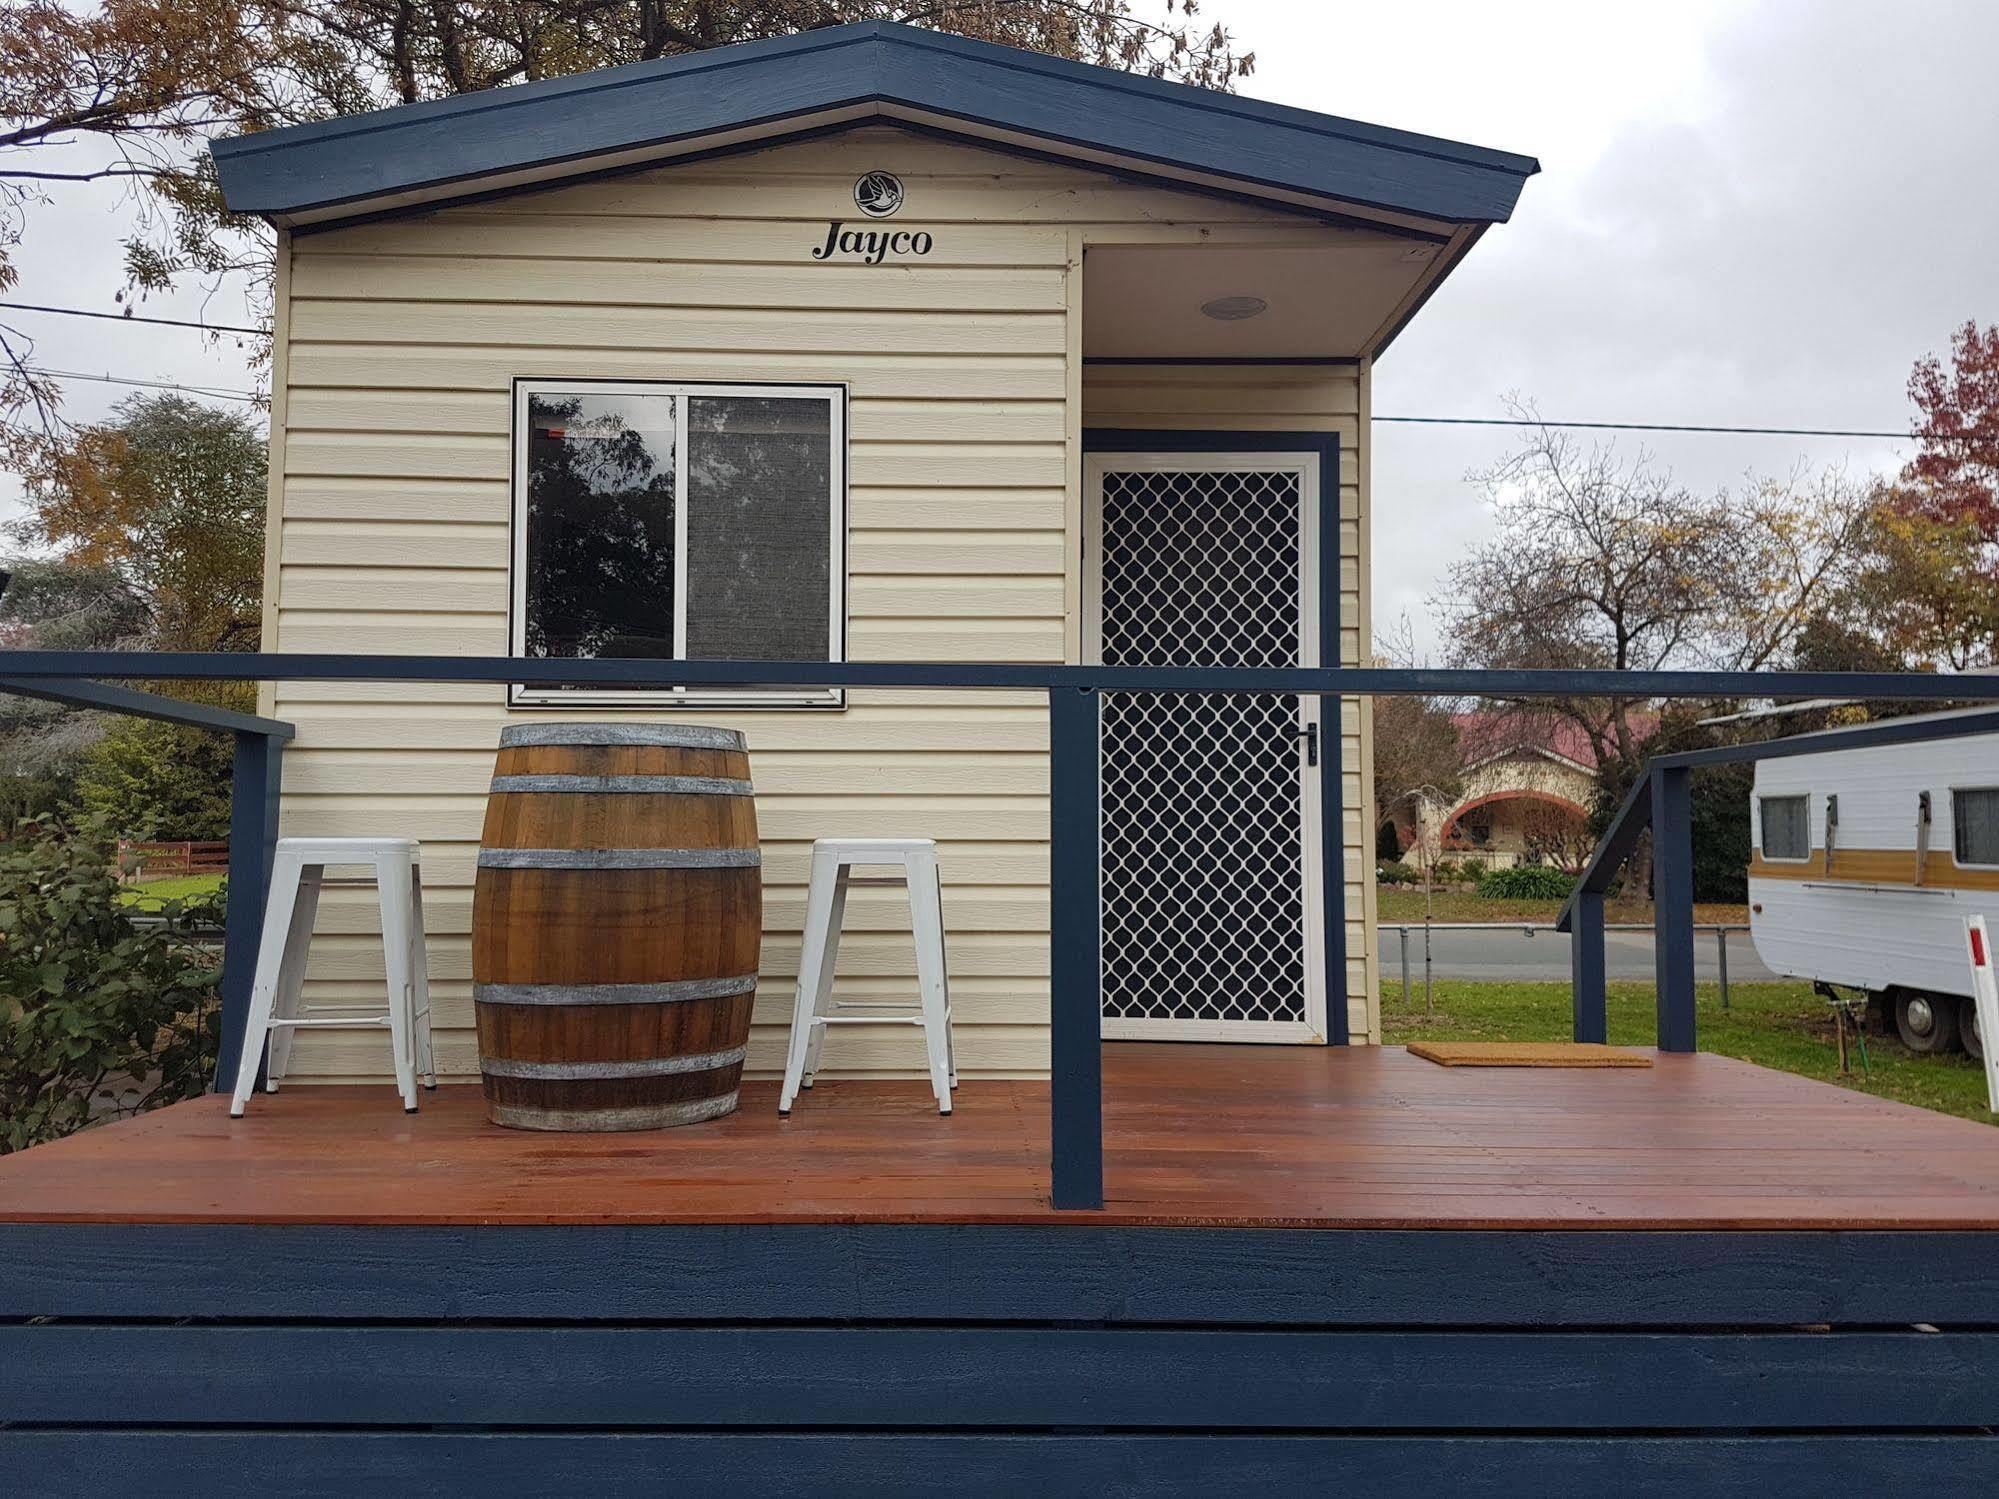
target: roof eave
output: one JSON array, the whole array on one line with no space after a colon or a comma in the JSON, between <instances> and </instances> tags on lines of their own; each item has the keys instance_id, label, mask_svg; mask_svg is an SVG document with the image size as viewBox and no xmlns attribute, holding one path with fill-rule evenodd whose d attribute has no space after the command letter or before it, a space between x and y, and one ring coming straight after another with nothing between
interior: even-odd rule
<instances>
[{"instance_id":1,"label":"roof eave","mask_svg":"<svg viewBox=\"0 0 1999 1499\"><path fill-rule=\"evenodd\" d=\"M1153 168L1242 184L1244 191L1450 224L1503 222L1538 164L1528 159L911 28L861 24L215 142L212 149L228 206L285 224L377 213L386 203L470 196L509 179L539 182L685 154L722 140L783 135L830 116L911 115L1030 139L1050 150L1102 154Z\"/></svg>"}]
</instances>

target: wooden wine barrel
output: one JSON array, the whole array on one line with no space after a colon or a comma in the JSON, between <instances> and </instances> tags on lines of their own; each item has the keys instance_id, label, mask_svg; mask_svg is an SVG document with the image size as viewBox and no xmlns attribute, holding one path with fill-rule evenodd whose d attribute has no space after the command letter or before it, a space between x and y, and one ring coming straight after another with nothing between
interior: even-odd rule
<instances>
[{"instance_id":1,"label":"wooden wine barrel","mask_svg":"<svg viewBox=\"0 0 1999 1499\"><path fill-rule=\"evenodd\" d=\"M503 730L479 854L473 909L473 980L485 1096L491 1120L509 1127L578 1132L659 1128L721 1117L735 1109L761 951L761 861L747 754L741 733L702 726L567 724L514 726Z\"/></svg>"}]
</instances>

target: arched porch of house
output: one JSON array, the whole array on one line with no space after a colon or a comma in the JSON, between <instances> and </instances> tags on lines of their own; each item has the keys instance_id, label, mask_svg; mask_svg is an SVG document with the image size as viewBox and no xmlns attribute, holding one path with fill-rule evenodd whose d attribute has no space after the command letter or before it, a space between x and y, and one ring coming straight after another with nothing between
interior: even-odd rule
<instances>
[{"instance_id":1,"label":"arched porch of house","mask_svg":"<svg viewBox=\"0 0 1999 1499\"><path fill-rule=\"evenodd\" d=\"M1577 866L1588 850L1587 809L1574 800L1544 789L1515 788L1492 791L1469 798L1450 810L1438 827L1439 857L1501 868L1523 863L1544 863L1567 867Z\"/></svg>"}]
</instances>

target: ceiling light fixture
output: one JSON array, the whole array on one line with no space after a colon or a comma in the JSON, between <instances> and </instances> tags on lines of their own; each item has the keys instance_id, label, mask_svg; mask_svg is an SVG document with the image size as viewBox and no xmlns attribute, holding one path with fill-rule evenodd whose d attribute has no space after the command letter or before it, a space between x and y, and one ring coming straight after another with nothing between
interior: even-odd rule
<instances>
[{"instance_id":1,"label":"ceiling light fixture","mask_svg":"<svg viewBox=\"0 0 1999 1499\"><path fill-rule=\"evenodd\" d=\"M1252 318L1266 311L1268 306L1267 302L1259 297L1245 295L1219 297L1202 304L1200 312L1211 319L1226 321L1237 321Z\"/></svg>"}]
</instances>

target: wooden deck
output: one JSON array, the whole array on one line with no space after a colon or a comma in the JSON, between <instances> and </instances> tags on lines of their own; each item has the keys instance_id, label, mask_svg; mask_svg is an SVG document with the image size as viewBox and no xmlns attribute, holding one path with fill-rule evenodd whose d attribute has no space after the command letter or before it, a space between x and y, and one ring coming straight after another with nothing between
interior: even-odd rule
<instances>
[{"instance_id":1,"label":"wooden deck","mask_svg":"<svg viewBox=\"0 0 1999 1499\"><path fill-rule=\"evenodd\" d=\"M775 1084L749 1084L741 1111L724 1121L660 1133L598 1136L525 1134L486 1124L477 1088L444 1086L406 1117L385 1088L297 1088L253 1100L248 1118L230 1121L222 1098L205 1098L0 1160L0 1223L467 1225L826 1224L1098 1225L1401 1229L1999 1230L1999 1131L1719 1057L1660 1055L1648 1070L1445 1069L1394 1048L1349 1050L1116 1044L1105 1052L1106 1211L1058 1214L1048 1207L1048 1097L1045 1083L966 1080L953 1118L938 1118L921 1083L828 1082L804 1097L789 1121L775 1116Z\"/></svg>"}]
</instances>

